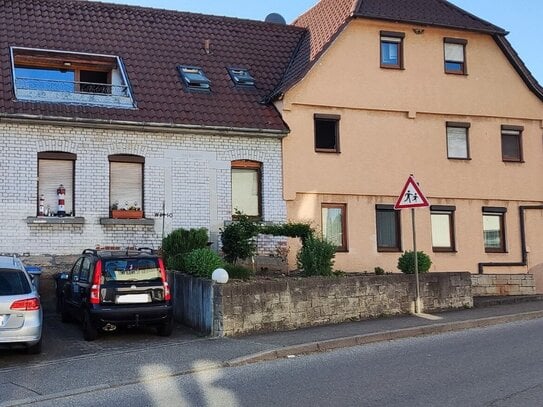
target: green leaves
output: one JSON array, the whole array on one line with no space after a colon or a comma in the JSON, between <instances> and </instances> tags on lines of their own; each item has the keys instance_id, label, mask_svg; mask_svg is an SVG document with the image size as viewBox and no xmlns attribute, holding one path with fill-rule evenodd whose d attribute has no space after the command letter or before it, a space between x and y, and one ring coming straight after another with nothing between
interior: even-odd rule
<instances>
[{"instance_id":1,"label":"green leaves","mask_svg":"<svg viewBox=\"0 0 543 407\"><path fill-rule=\"evenodd\" d=\"M186 272L197 276L210 279L212 274L215 269L224 267L224 262L218 254L208 248L201 248L199 249L195 249L184 256L184 263Z\"/></svg>"},{"instance_id":2,"label":"green leaves","mask_svg":"<svg viewBox=\"0 0 543 407\"><path fill-rule=\"evenodd\" d=\"M310 236L305 241L297 256L298 266L306 276L331 276L333 273L333 268L336 246L321 238L314 236Z\"/></svg>"},{"instance_id":3,"label":"green leaves","mask_svg":"<svg viewBox=\"0 0 543 407\"><path fill-rule=\"evenodd\" d=\"M167 268L171 270L185 271L184 255L195 249L202 248L206 248L209 240L207 230L204 228L187 230L182 228L173 231L163 239L162 246L163 255Z\"/></svg>"},{"instance_id":4,"label":"green leaves","mask_svg":"<svg viewBox=\"0 0 543 407\"><path fill-rule=\"evenodd\" d=\"M406 274L415 274L415 255L414 251L406 251L399 257L398 262L397 268ZM418 270L420 273L424 273L428 271L432 263L431 259L428 255L421 251L417 251L417 256Z\"/></svg>"}]
</instances>

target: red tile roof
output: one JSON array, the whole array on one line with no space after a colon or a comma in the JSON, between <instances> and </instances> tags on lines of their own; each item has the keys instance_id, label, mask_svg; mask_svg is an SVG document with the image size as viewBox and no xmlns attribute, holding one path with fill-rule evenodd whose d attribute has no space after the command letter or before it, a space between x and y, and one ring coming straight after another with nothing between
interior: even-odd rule
<instances>
[{"instance_id":1,"label":"red tile roof","mask_svg":"<svg viewBox=\"0 0 543 407\"><path fill-rule=\"evenodd\" d=\"M505 30L477 17L458 7L444 0L359 0L356 5L354 15L360 17L413 23L434 26L438 26L457 29L484 32L494 34L506 34Z\"/></svg>"},{"instance_id":2,"label":"red tile roof","mask_svg":"<svg viewBox=\"0 0 543 407\"><path fill-rule=\"evenodd\" d=\"M297 27L230 18L154 9L74 0L0 0L0 112L4 114L18 114L103 120L278 131L285 132L288 128L273 105L260 103L278 84L304 31ZM11 72L10 47L21 47L116 55L123 59L138 109L122 109L63 104L15 101ZM212 93L185 92L177 70L177 65L190 65L202 67L211 81ZM256 89L235 87L228 74L226 67L248 68L256 80ZM211 53L207 55L202 46L206 38L210 40Z\"/></svg>"}]
</instances>

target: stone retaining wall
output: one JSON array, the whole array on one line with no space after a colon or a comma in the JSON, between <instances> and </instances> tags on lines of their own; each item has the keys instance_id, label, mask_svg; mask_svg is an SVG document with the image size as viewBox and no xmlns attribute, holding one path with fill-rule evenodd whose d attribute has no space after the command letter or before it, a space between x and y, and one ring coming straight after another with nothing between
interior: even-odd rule
<instances>
[{"instance_id":1,"label":"stone retaining wall","mask_svg":"<svg viewBox=\"0 0 543 407\"><path fill-rule=\"evenodd\" d=\"M212 284L204 297L199 291L191 300L178 298L180 291L174 292L175 301L182 301L185 305L186 311L180 310L181 314L196 306L187 305L195 301L200 308L203 297L213 299L213 324L211 334L215 336L233 336L251 333L284 330L392 315L412 313L415 288L414 276L395 274L386 276L352 275L341 277L286 278L270 280L257 280L246 282L234 281L224 285ZM424 310L428 312L447 310L474 306L471 292L471 281L469 273L433 273L421 275L421 294ZM178 316L179 321L187 319ZM186 289L182 294L187 295Z\"/></svg>"},{"instance_id":2,"label":"stone retaining wall","mask_svg":"<svg viewBox=\"0 0 543 407\"><path fill-rule=\"evenodd\" d=\"M536 294L536 288L533 274L479 274L471 276L472 282L472 290L473 296L494 296L517 295L532 295Z\"/></svg>"}]
</instances>

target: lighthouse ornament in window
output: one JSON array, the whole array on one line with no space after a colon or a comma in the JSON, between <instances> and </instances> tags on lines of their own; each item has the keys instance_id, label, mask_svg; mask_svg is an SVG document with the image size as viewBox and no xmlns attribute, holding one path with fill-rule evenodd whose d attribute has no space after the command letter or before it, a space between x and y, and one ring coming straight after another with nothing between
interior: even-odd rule
<instances>
[{"instance_id":1,"label":"lighthouse ornament in window","mask_svg":"<svg viewBox=\"0 0 543 407\"><path fill-rule=\"evenodd\" d=\"M39 216L45 216L45 199L44 194L41 194L39 198Z\"/></svg>"},{"instance_id":2,"label":"lighthouse ornament in window","mask_svg":"<svg viewBox=\"0 0 543 407\"><path fill-rule=\"evenodd\" d=\"M61 183L60 185L57 189L58 207L57 216L58 216L62 217L66 215L65 208L65 196L66 192L65 188Z\"/></svg>"}]
</instances>

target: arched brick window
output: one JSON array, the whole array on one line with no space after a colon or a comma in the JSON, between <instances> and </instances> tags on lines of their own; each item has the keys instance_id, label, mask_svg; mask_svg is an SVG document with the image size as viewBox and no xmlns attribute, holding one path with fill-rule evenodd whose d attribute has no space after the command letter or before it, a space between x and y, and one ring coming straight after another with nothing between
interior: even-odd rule
<instances>
[{"instance_id":1,"label":"arched brick window","mask_svg":"<svg viewBox=\"0 0 543 407\"><path fill-rule=\"evenodd\" d=\"M110 167L110 209L137 209L143 212L144 192L144 166L145 160L142 156L117 154L108 156Z\"/></svg>"},{"instance_id":2,"label":"arched brick window","mask_svg":"<svg viewBox=\"0 0 543 407\"><path fill-rule=\"evenodd\" d=\"M54 151L38 152L38 199L37 214L40 215L40 197L43 198L43 214L48 215L58 215L58 203L57 190L61 184L65 189L64 211L67 216L75 216L75 162L77 158L76 154Z\"/></svg>"}]
</instances>

